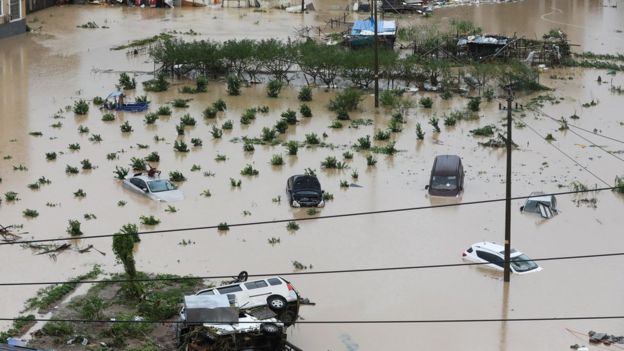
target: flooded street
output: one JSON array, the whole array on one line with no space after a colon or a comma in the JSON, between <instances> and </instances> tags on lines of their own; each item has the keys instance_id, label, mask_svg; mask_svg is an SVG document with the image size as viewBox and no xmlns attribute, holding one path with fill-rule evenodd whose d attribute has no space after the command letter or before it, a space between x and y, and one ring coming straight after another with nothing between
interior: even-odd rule
<instances>
[{"instance_id":1,"label":"flooded street","mask_svg":"<svg viewBox=\"0 0 624 351\"><path fill-rule=\"evenodd\" d=\"M319 0L317 11L304 15L272 10L257 13L246 9L188 8L174 10L67 6L53 8L31 14L28 21L34 32L0 41L0 225L23 224L23 240L65 237L69 219L79 219L85 235L113 234L125 223L139 223L139 217L153 215L162 221L158 226L139 226L144 231L312 217L303 209L290 208L284 189L287 177L314 168L325 191L335 195L320 212L320 216L443 204L442 200L427 197L425 188L435 155L460 154L466 169L465 191L457 203L505 197L505 150L482 147L468 131L491 123L502 129L506 112L498 110L499 99L482 103L478 121L460 121L436 134L427 122L434 114L442 120L445 112L465 107L468 100L459 96L443 101L438 94L415 92L414 101L426 95L434 100L433 108L412 107L401 132L392 135L400 152L392 156L376 154L377 166L367 167L366 153L352 148L358 138L386 128L392 112L375 107L369 94L351 119L371 119L373 123L355 128L328 129L335 115L326 108L335 90L313 89L312 118L303 118L278 139L304 141L306 133L328 134L322 141L334 147L300 147L297 156L288 156L285 146L256 145L254 153L243 152L243 144L232 139L259 136L263 127L272 127L286 109L298 110L297 87L284 89L277 99L267 98L264 84L243 88L240 96L228 96L223 81L209 81L207 93L181 94L177 89L194 81L175 81L166 93L144 93L140 82L150 79L154 66L146 54L133 55L109 48L164 32L192 30L200 35L176 35L185 40L274 39L295 39L295 28L324 25L327 19L342 16L335 3ZM542 261L543 272L513 277L508 289L504 289L502 274L477 266L291 276L287 277L300 292L317 304L301 308L302 322L289 330L289 340L306 351L325 350L566 350L571 344L587 344L585 334L590 330L622 335L624 319L495 322L423 323L429 320L621 316L624 309L624 257ZM213 229L144 235L135 254L139 271L200 276L294 272L293 260L310 267L307 271L395 267L462 263L461 254L469 245L481 241L504 242L504 202L490 203L360 216L301 221L299 231L287 231L285 223L235 227L224 233ZM558 103L545 102L543 113L556 118L580 115L569 123L597 133L559 129L560 123L530 111L513 116L527 126L513 128L513 140L520 146L513 154L513 195L523 197L534 191L563 192L574 180L591 187L611 187L616 176L624 176L624 141L623 96L610 92L609 85L624 85L624 74L607 75L604 69L550 69L541 74L541 83L552 88ZM432 18L402 17L400 25L434 23L444 26L454 17L474 21L487 32L516 33L535 38L557 26L567 32L575 51L616 54L624 52L624 5L613 8L596 0L528 0L514 3L451 7L438 10ZM543 258L621 252L624 196L609 190L581 197L596 197L596 208L574 202L576 195L558 196L560 214L549 220L518 211L524 200L512 200L512 246L535 258ZM67 280L100 264L107 273L123 270L115 261L110 238L75 240L76 249L92 245L106 254L68 250L53 258L16 245L0 245L2 283ZM172 108L173 114L146 126L143 113L117 113L114 122L101 121L102 114L93 104L85 117L64 110L77 100L109 95L123 70L133 72L139 85L128 96L148 95L151 112L177 98L190 98L189 108ZM180 187L186 199L172 204L178 212L165 211L169 206L130 192L113 175L116 166L128 167L133 157L144 157L156 150L163 175L178 169L188 178ZM10 286L0 289L0 317L14 318L41 286ZM197 120L197 126L186 128L184 139L201 138L204 144L186 153L174 153L175 127L186 112ZM329 155L342 160L343 151L354 152L346 170L324 170L320 164ZM270 109L246 127L238 121L248 107L265 105ZM203 119L202 111L220 97L228 106L216 119ZM79 167L86 158L97 168L68 176L66 166ZM211 129L231 119L235 127L213 140ZM44 175L52 183L32 191L27 186ZM260 172L257 176L241 176L240 171L249 163ZM109 29L80 29L75 27L90 20ZM389 323L319 323L315 321L385 321ZM416 122L421 124L426 134L421 142L415 137ZM6 202L3 193L17 191L20 201ZM283 167L269 164L273 154L283 155ZM27 209L38 210L39 216L29 220L21 214ZM127 120L134 132L122 133L119 126ZM242 180L240 189L230 186L230 178ZM341 189L342 179L360 186ZM526 105L533 96L519 96L517 102ZM46 152L57 152L55 161L46 161ZM88 141L91 134L100 134L102 142ZM81 144L78 152L67 149L72 142ZM81 188L88 195L80 200L74 193ZM556 140L549 143L543 139L550 132ZM84 214L93 214L98 218L85 221ZM269 245L270 238L280 238L279 244ZM226 155L226 161L215 161L216 155ZM117 153L117 160L106 159L109 153ZM355 169L360 175L356 181L350 177ZM582 107L593 99L597 106ZM608 83L596 83L599 74ZM80 125L90 130L80 135ZM200 195L209 189L211 197Z\"/></svg>"}]
</instances>

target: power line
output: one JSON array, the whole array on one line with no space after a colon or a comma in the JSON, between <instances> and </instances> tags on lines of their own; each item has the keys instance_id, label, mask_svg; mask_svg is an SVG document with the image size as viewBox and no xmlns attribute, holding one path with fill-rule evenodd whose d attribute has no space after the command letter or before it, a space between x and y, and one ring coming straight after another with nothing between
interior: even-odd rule
<instances>
[{"instance_id":1,"label":"power line","mask_svg":"<svg viewBox=\"0 0 624 351\"><path fill-rule=\"evenodd\" d=\"M366 268L334 270L298 272L264 273L248 274L248 277L287 276L318 275L355 273L374 272L423 269L444 268L486 265L491 263L452 263L450 264L435 264L411 266L380 267L374 268ZM232 278L233 275L216 275L212 276L201 276L193 277L189 276L181 277L163 277L131 279L88 280L59 281L37 282L22 282L0 283L0 286L21 286L44 285L77 284L119 283L134 282L169 281L203 280ZM624 252L615 252L613 253L608 253L566 256L549 257L525 260L516 260L513 262L542 261L553 261L582 259L611 257L624 256Z\"/></svg>"},{"instance_id":2,"label":"power line","mask_svg":"<svg viewBox=\"0 0 624 351\"><path fill-rule=\"evenodd\" d=\"M601 320L624 319L624 315L609 315L607 316L574 316L550 317L501 318L463 319L433 319L411 320L309 320L305 320L297 321L296 324L426 324L461 323L478 323L501 322L547 322L558 321L581 320ZM28 319L24 318L10 318L0 317L0 321L20 321L49 322L82 323L86 324L95 323L100 324L104 323L115 324L181 324L185 322L181 320L99 320L75 319L41 318ZM220 321L207 321L201 322L207 324L219 324L224 325L253 323L254 324L275 322L261 321L239 321L235 323L231 323Z\"/></svg>"},{"instance_id":3,"label":"power line","mask_svg":"<svg viewBox=\"0 0 624 351\"><path fill-rule=\"evenodd\" d=\"M571 132L592 145L593 146L598 148L602 151L619 160L623 162L624 162L624 159L615 154L610 152L603 147L597 144L585 137L584 137L575 131L571 129L567 129ZM554 121L555 122L560 123L561 121L556 119L540 110L538 111L544 116ZM568 124L566 125L570 126L572 125Z\"/></svg>"},{"instance_id":4,"label":"power line","mask_svg":"<svg viewBox=\"0 0 624 351\"><path fill-rule=\"evenodd\" d=\"M441 208L484 204L505 201L505 198L492 199L464 202L458 203L421 206L393 209L346 213L313 217L281 219L273 220L228 224L228 227L241 227L291 222L298 222L327 219L361 216L380 214L395 213L420 210ZM70 241L113 237L120 234L108 234L72 237L55 238L0 242L0 246L8 245L27 244L46 242ZM219 225L177 228L139 232L136 235L146 235L203 230L218 229ZM549 193L540 196L554 196L574 194L589 192L597 192L605 190L613 190L618 187L610 187L609 184L603 181L608 187L583 190L579 190ZM512 200L530 199L531 195L512 197Z\"/></svg>"},{"instance_id":5,"label":"power line","mask_svg":"<svg viewBox=\"0 0 624 351\"><path fill-rule=\"evenodd\" d=\"M576 164L580 167L587 172L606 185L609 186L609 184L597 175L581 164L575 159L558 147L552 143L545 140L545 137L543 136L536 130L527 123L523 121L523 122L526 126L543 140L544 140L550 145Z\"/></svg>"},{"instance_id":6,"label":"power line","mask_svg":"<svg viewBox=\"0 0 624 351\"><path fill-rule=\"evenodd\" d=\"M591 134L607 139L613 141L624 144L624 141L611 137L605 135L600 133L583 128L573 124L568 123L568 126L572 127ZM535 109L541 114L554 120L558 120L551 116L550 116L544 112L540 109Z\"/></svg>"}]
</instances>

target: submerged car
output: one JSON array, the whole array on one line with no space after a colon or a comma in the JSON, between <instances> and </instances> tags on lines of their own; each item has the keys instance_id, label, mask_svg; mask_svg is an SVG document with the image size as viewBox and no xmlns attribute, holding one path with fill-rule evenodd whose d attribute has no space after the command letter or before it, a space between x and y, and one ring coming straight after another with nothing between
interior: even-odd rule
<instances>
[{"instance_id":1,"label":"submerged car","mask_svg":"<svg viewBox=\"0 0 624 351\"><path fill-rule=\"evenodd\" d=\"M537 213L541 215L541 217L548 219L551 218L558 213L557 207L557 203L556 199L554 195L546 195L542 192L532 192L527 199L525 205L521 206L520 211L525 212Z\"/></svg>"},{"instance_id":2,"label":"submerged car","mask_svg":"<svg viewBox=\"0 0 624 351\"><path fill-rule=\"evenodd\" d=\"M181 190L180 190L168 180L157 177L152 177L141 173L137 173L124 179L123 186L137 193L142 194L154 200L164 202L171 202L183 200L184 196Z\"/></svg>"},{"instance_id":3,"label":"submerged car","mask_svg":"<svg viewBox=\"0 0 624 351\"><path fill-rule=\"evenodd\" d=\"M316 176L310 175L292 175L287 181L286 190L289 202L292 207L323 207L325 203L323 199L323 190L321 190L321 186Z\"/></svg>"},{"instance_id":4,"label":"submerged car","mask_svg":"<svg viewBox=\"0 0 624 351\"><path fill-rule=\"evenodd\" d=\"M480 242L472 245L465 251L462 254L462 258L467 261L478 263L483 263L487 266L500 271L504 271L504 258L505 250L504 246L493 242ZM510 268L513 273L518 274L524 274L541 271L543 269L527 256L521 252L511 248L510 255Z\"/></svg>"},{"instance_id":5,"label":"submerged car","mask_svg":"<svg viewBox=\"0 0 624 351\"><path fill-rule=\"evenodd\" d=\"M463 191L464 181L464 169L460 157L455 155L440 155L435 158L432 169L429 183L426 187L430 196L458 196Z\"/></svg>"}]
</instances>

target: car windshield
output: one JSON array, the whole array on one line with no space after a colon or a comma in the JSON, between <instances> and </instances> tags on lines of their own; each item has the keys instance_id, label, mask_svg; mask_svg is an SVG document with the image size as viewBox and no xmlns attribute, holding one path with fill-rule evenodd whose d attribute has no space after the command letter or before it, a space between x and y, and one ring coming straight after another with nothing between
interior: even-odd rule
<instances>
[{"instance_id":1,"label":"car windshield","mask_svg":"<svg viewBox=\"0 0 624 351\"><path fill-rule=\"evenodd\" d=\"M319 189L320 191L320 184L317 178L312 176L301 176L296 178L294 182L293 187L294 190L305 189Z\"/></svg>"},{"instance_id":2,"label":"car windshield","mask_svg":"<svg viewBox=\"0 0 624 351\"><path fill-rule=\"evenodd\" d=\"M153 193L165 191L174 190L176 189L175 185L166 180L154 180L156 181L152 181L148 182L149 190Z\"/></svg>"},{"instance_id":3,"label":"car windshield","mask_svg":"<svg viewBox=\"0 0 624 351\"><path fill-rule=\"evenodd\" d=\"M539 267L538 266L538 265L527 256L523 254L512 258L510 263L513 267L515 271L520 272L525 272L533 270Z\"/></svg>"},{"instance_id":4,"label":"car windshield","mask_svg":"<svg viewBox=\"0 0 624 351\"><path fill-rule=\"evenodd\" d=\"M433 176L432 179L431 184L431 188L438 190L455 190L457 187L457 176Z\"/></svg>"}]
</instances>

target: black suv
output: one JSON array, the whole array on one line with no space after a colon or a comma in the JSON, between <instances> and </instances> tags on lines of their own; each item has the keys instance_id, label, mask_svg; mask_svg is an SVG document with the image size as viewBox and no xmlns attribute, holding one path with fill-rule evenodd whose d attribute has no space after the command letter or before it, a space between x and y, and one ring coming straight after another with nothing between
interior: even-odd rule
<instances>
[{"instance_id":1,"label":"black suv","mask_svg":"<svg viewBox=\"0 0 624 351\"><path fill-rule=\"evenodd\" d=\"M430 195L437 196L457 196L463 191L464 181L464 169L460 157L455 155L440 155L435 158L431 173L429 185L426 187Z\"/></svg>"},{"instance_id":2,"label":"black suv","mask_svg":"<svg viewBox=\"0 0 624 351\"><path fill-rule=\"evenodd\" d=\"M295 175L288 178L287 183L286 190L291 207L324 207L323 195L323 191L321 190L321 186L316 176L310 175Z\"/></svg>"}]
</instances>

